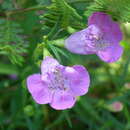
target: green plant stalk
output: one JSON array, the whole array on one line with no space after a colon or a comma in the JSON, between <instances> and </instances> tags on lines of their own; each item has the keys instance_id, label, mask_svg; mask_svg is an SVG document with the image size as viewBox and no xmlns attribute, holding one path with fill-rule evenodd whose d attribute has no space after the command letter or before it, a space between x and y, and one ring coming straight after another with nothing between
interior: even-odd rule
<instances>
[{"instance_id":1,"label":"green plant stalk","mask_svg":"<svg viewBox=\"0 0 130 130\"><path fill-rule=\"evenodd\" d=\"M43 6L32 7L28 8L20 9L10 11L6 11L5 13L7 17L8 16L14 15L20 13L22 13L30 11L43 10L41 9L48 10L47 6L41 5Z\"/></svg>"},{"instance_id":2,"label":"green plant stalk","mask_svg":"<svg viewBox=\"0 0 130 130\"><path fill-rule=\"evenodd\" d=\"M17 14L31 11L35 11L44 9L45 10L49 10L49 8L47 6L43 5L35 7L34 7L19 9L9 11L1 12L0 13L0 17L6 17ZM68 2L66 2L71 4L72 3L82 2L86 2L86 0L82 0L84 1L76 1Z\"/></svg>"}]
</instances>

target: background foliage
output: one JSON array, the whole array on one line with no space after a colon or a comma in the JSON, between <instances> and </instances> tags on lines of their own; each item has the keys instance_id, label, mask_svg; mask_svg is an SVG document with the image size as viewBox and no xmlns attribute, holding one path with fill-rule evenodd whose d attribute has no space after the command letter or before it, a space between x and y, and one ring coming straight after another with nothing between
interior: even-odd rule
<instances>
[{"instance_id":1,"label":"background foliage","mask_svg":"<svg viewBox=\"0 0 130 130\"><path fill-rule=\"evenodd\" d=\"M130 47L130 23L130 1L128 0L52 0L0 0L0 73L0 130L72 130L78 130L82 129L87 130L130 130L130 102L129 104L130 96ZM26 87L26 77L30 74L40 71L39 66L42 59L49 54L54 56L61 64L66 65L82 64L87 67L91 77L91 85L88 94L80 98L73 109L62 111L55 111L47 105L39 105L34 102ZM74 32L84 28L87 26L87 19L94 11L102 11L111 15L114 20L120 22L124 35L124 39L121 43L124 48L124 53L122 57L118 62L110 64L105 63L98 59L96 55L85 56L73 54L63 48L64 39ZM123 106L123 110L116 113L111 111L108 107L108 105L116 101L120 101Z\"/></svg>"}]
</instances>

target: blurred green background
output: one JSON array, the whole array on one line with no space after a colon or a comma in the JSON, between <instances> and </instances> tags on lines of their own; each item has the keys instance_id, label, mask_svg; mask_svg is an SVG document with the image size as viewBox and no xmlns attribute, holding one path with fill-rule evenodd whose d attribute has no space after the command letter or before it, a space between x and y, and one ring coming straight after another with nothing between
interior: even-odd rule
<instances>
[{"instance_id":1,"label":"blurred green background","mask_svg":"<svg viewBox=\"0 0 130 130\"><path fill-rule=\"evenodd\" d=\"M123 1L119 0L66 0L0 0L0 130L130 130L130 22L130 17L129 13L130 1L126 0ZM90 74L91 79L91 83L89 91L86 95L79 98L75 106L71 109L63 111L57 111L53 109L48 105L39 105L34 102L26 87L26 80L27 76L40 71L39 65L41 61L48 53L55 57L61 64L66 65L82 64L86 67ZM113 19L119 22L123 32L124 38L121 44L124 48L124 54L118 62L109 64L102 61L95 55L89 55L85 56L73 54L64 49L63 45L64 39L74 32L82 29L87 26L87 18L93 11L103 11L111 15Z\"/></svg>"}]
</instances>

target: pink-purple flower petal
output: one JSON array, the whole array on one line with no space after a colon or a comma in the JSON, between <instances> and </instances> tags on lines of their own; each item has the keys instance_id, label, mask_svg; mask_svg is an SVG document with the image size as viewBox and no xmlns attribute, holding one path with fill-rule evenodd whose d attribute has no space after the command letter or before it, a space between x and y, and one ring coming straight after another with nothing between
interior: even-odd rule
<instances>
[{"instance_id":1,"label":"pink-purple flower petal","mask_svg":"<svg viewBox=\"0 0 130 130\"><path fill-rule=\"evenodd\" d=\"M101 12L96 12L92 14L88 19L88 25L96 25L100 28L105 27L103 26L107 27L105 26L110 26L113 22L110 16L105 13Z\"/></svg>"},{"instance_id":2,"label":"pink-purple flower petal","mask_svg":"<svg viewBox=\"0 0 130 130\"><path fill-rule=\"evenodd\" d=\"M86 43L84 39L87 29L83 29L85 30L82 30L73 34L68 38L65 40L65 46L70 52L80 54L91 54L95 53L91 51L87 51L85 48Z\"/></svg>"},{"instance_id":3,"label":"pink-purple flower petal","mask_svg":"<svg viewBox=\"0 0 130 130\"><path fill-rule=\"evenodd\" d=\"M88 73L85 67L84 67L80 65L76 65L72 67L75 69L75 70L77 74L76 73L75 78L71 79L71 86L70 87L75 96L81 96L87 93L89 88L90 82L90 78Z\"/></svg>"},{"instance_id":4,"label":"pink-purple flower petal","mask_svg":"<svg viewBox=\"0 0 130 130\"><path fill-rule=\"evenodd\" d=\"M56 66L59 65L58 61L53 58L48 56L49 57L44 58L46 59L42 61L41 67L41 71L42 75L46 75L44 74L52 72L54 71Z\"/></svg>"},{"instance_id":5,"label":"pink-purple flower petal","mask_svg":"<svg viewBox=\"0 0 130 130\"><path fill-rule=\"evenodd\" d=\"M113 42L117 42L117 43L122 40L122 33L118 23L112 20L113 19L109 16L111 15L108 15L102 12L96 12L94 13L90 16L88 20L88 24L89 26L91 25L95 25L99 28L101 29L104 34L105 39L110 41Z\"/></svg>"},{"instance_id":6,"label":"pink-purple flower petal","mask_svg":"<svg viewBox=\"0 0 130 130\"><path fill-rule=\"evenodd\" d=\"M76 101L76 99L73 95L72 93L61 91L56 91L54 95L53 94L53 98L51 104L50 104L52 108L56 109L57 110L61 110L68 109L73 107Z\"/></svg>"},{"instance_id":7,"label":"pink-purple flower petal","mask_svg":"<svg viewBox=\"0 0 130 130\"><path fill-rule=\"evenodd\" d=\"M71 67L66 67L64 73L65 76L68 77L69 81L69 87L70 85L69 91L71 91L74 95L75 96L81 96L87 93L88 91L88 90L90 83L90 78L88 73L86 69L84 69L86 68L80 65L76 65Z\"/></svg>"},{"instance_id":8,"label":"pink-purple flower petal","mask_svg":"<svg viewBox=\"0 0 130 130\"><path fill-rule=\"evenodd\" d=\"M33 99L39 104L46 104L51 102L52 95L48 89L47 84L41 80L41 75L39 74L34 74L30 76L27 78L27 87L29 91L32 95Z\"/></svg>"},{"instance_id":9,"label":"pink-purple flower petal","mask_svg":"<svg viewBox=\"0 0 130 130\"><path fill-rule=\"evenodd\" d=\"M106 62L110 62L108 63L114 62L118 60L119 60L119 59L121 56L123 52L123 48L119 45L114 45L109 47L103 51L101 51L97 52L97 54L100 58L101 59Z\"/></svg>"}]
</instances>

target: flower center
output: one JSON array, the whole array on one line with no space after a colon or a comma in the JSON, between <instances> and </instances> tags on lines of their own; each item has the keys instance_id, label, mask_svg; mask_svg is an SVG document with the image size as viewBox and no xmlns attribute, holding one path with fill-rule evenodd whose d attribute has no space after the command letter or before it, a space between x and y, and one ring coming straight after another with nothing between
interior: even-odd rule
<instances>
[{"instance_id":1,"label":"flower center","mask_svg":"<svg viewBox=\"0 0 130 130\"><path fill-rule=\"evenodd\" d=\"M98 51L106 49L109 45L110 45L108 41L104 39L103 33L101 31L98 27L94 25L90 25L87 30L85 34L85 44L86 42L85 47L87 51Z\"/></svg>"},{"instance_id":2,"label":"flower center","mask_svg":"<svg viewBox=\"0 0 130 130\"><path fill-rule=\"evenodd\" d=\"M66 77L62 74L62 70L59 68L57 68L54 70L55 71L50 74L49 75L50 80L49 87L50 90L61 90L65 91L68 90L69 82L67 78L68 77Z\"/></svg>"}]
</instances>

